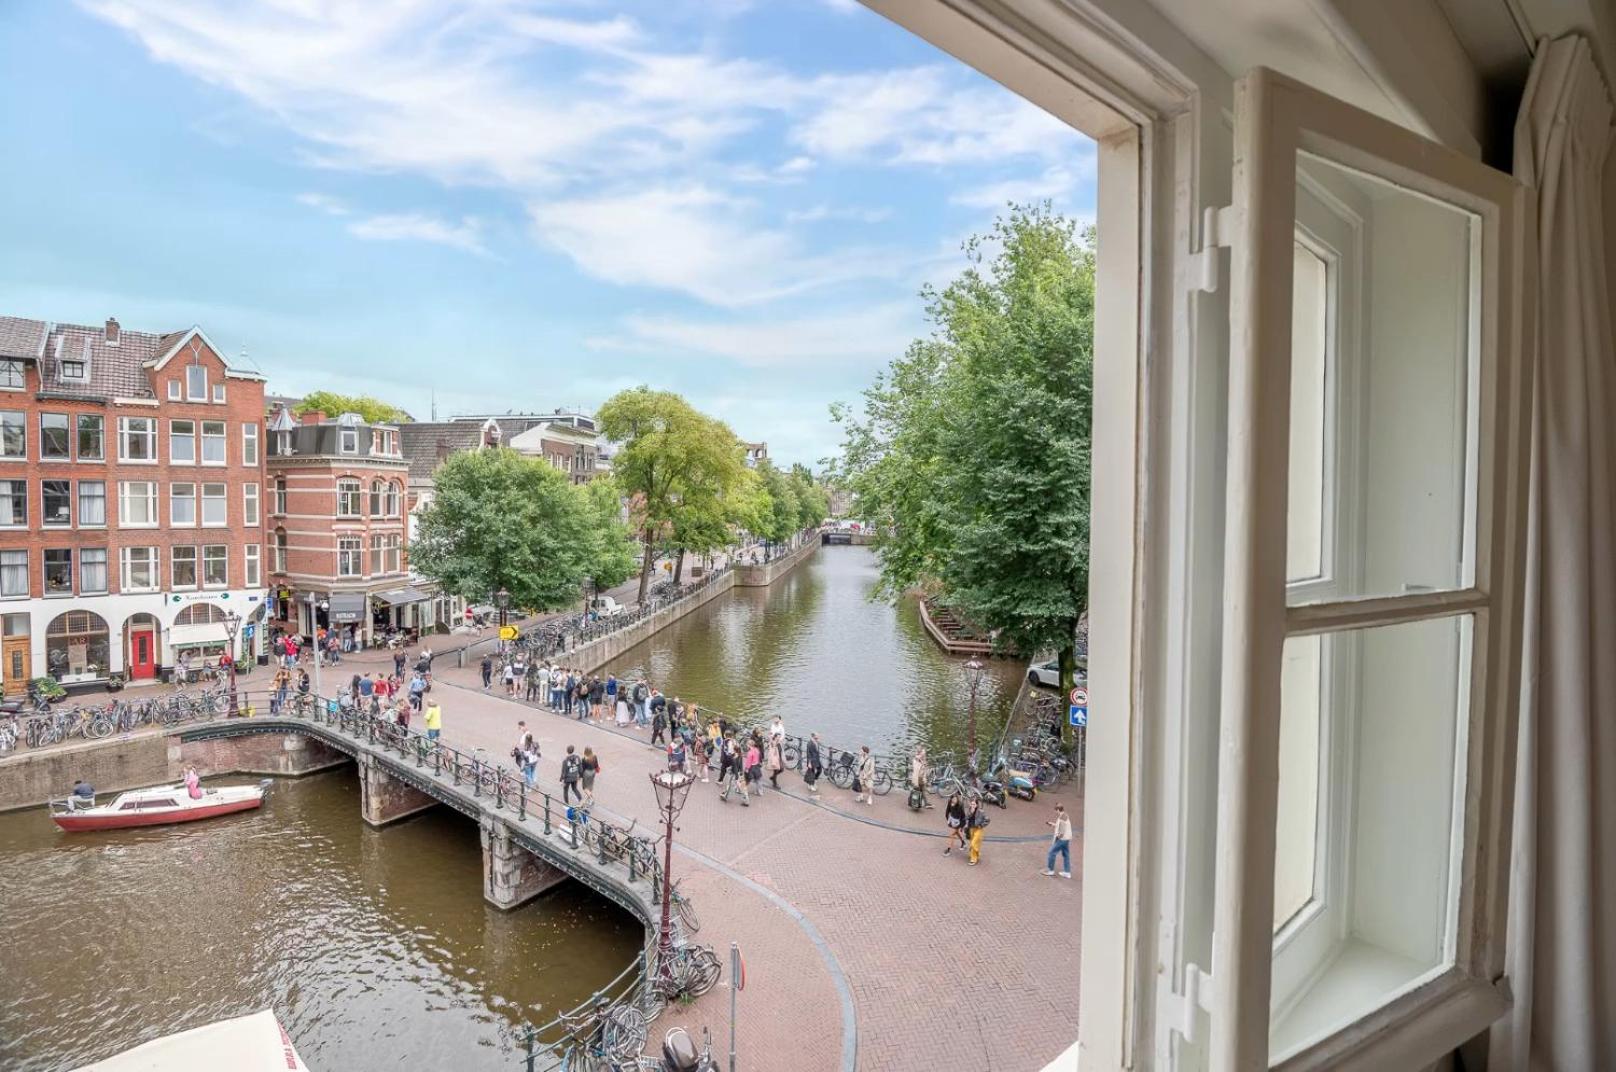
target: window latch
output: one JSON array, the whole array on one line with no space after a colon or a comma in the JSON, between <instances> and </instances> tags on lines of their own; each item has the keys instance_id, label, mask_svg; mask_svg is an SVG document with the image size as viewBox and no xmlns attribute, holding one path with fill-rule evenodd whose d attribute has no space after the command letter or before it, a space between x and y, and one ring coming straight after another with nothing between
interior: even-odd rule
<instances>
[{"instance_id":1,"label":"window latch","mask_svg":"<svg viewBox=\"0 0 1616 1072\"><path fill-rule=\"evenodd\" d=\"M1221 259L1218 251L1229 246L1234 228L1234 206L1207 206L1203 211L1201 250L1194 255L1197 275L1194 289L1209 293L1215 293L1221 289L1222 281Z\"/></svg>"},{"instance_id":2,"label":"window latch","mask_svg":"<svg viewBox=\"0 0 1616 1072\"><path fill-rule=\"evenodd\" d=\"M1164 989L1160 993L1157 1012L1158 1028L1173 1031L1189 1042L1198 1042L1201 1037L1201 1012L1210 1013L1213 990L1213 976L1193 963L1184 966L1184 992Z\"/></svg>"}]
</instances>

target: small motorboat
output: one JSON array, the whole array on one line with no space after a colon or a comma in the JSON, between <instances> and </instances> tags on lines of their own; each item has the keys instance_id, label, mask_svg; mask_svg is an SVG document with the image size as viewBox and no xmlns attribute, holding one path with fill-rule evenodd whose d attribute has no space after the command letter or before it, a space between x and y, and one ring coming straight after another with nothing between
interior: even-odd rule
<instances>
[{"instance_id":1,"label":"small motorboat","mask_svg":"<svg viewBox=\"0 0 1616 1072\"><path fill-rule=\"evenodd\" d=\"M199 797L191 798L184 783L127 791L119 794L106 804L85 804L73 799L50 802L52 819L62 830L71 832L128 828L194 821L259 808L267 793L271 780L265 779L254 785L203 787Z\"/></svg>"},{"instance_id":2,"label":"small motorboat","mask_svg":"<svg viewBox=\"0 0 1616 1072\"><path fill-rule=\"evenodd\" d=\"M308 1067L297 1054L290 1038L271 1010L266 1009L257 1013L218 1022L156 1039L104 1060L81 1067L77 1072L212 1072L225 1067L237 1072L308 1072Z\"/></svg>"}]
</instances>

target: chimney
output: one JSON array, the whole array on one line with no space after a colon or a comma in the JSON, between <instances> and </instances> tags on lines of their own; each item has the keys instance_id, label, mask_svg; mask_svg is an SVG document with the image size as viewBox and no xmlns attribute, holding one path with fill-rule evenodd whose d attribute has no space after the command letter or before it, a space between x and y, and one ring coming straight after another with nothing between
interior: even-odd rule
<instances>
[{"instance_id":1,"label":"chimney","mask_svg":"<svg viewBox=\"0 0 1616 1072\"><path fill-rule=\"evenodd\" d=\"M316 410L303 413L300 418L301 424L306 426L321 424L325 419L325 415L322 411Z\"/></svg>"},{"instance_id":2,"label":"chimney","mask_svg":"<svg viewBox=\"0 0 1616 1072\"><path fill-rule=\"evenodd\" d=\"M121 331L118 321L114 318L109 318L105 323L104 333L106 344L115 346L119 344Z\"/></svg>"}]
</instances>

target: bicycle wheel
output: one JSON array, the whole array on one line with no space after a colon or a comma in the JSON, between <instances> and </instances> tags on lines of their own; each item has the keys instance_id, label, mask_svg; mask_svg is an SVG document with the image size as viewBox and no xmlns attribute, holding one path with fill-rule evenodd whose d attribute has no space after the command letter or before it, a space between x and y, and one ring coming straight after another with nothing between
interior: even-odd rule
<instances>
[{"instance_id":1,"label":"bicycle wheel","mask_svg":"<svg viewBox=\"0 0 1616 1072\"><path fill-rule=\"evenodd\" d=\"M876 795L887 795L891 790L894 782L885 770L877 768L873 780L873 789Z\"/></svg>"},{"instance_id":2,"label":"bicycle wheel","mask_svg":"<svg viewBox=\"0 0 1616 1072\"><path fill-rule=\"evenodd\" d=\"M111 735L115 728L115 722L103 715L98 715L88 721L84 728L84 736L89 739L102 739Z\"/></svg>"},{"instance_id":3,"label":"bicycle wheel","mask_svg":"<svg viewBox=\"0 0 1616 1072\"><path fill-rule=\"evenodd\" d=\"M632 1004L616 1005L605 1014L601 1031L601 1045L607 1055L620 1061L637 1058L644 1048L648 1037L648 1022L643 1012Z\"/></svg>"},{"instance_id":4,"label":"bicycle wheel","mask_svg":"<svg viewBox=\"0 0 1616 1072\"><path fill-rule=\"evenodd\" d=\"M721 965L715 952L707 947L698 947L693 950L690 960L692 967L690 991L694 996L700 996L716 986L721 976Z\"/></svg>"},{"instance_id":5,"label":"bicycle wheel","mask_svg":"<svg viewBox=\"0 0 1616 1072\"><path fill-rule=\"evenodd\" d=\"M653 1021L659 1017L666 1007L666 998L652 981L647 980L640 994L636 1003L649 1022Z\"/></svg>"},{"instance_id":6,"label":"bicycle wheel","mask_svg":"<svg viewBox=\"0 0 1616 1072\"><path fill-rule=\"evenodd\" d=\"M801 752L799 746L795 744L785 744L782 749L782 759L786 767L790 769L796 769L800 768Z\"/></svg>"},{"instance_id":7,"label":"bicycle wheel","mask_svg":"<svg viewBox=\"0 0 1616 1072\"><path fill-rule=\"evenodd\" d=\"M699 932L700 924L697 914L690 899L675 892L673 902L685 927L692 933Z\"/></svg>"},{"instance_id":8,"label":"bicycle wheel","mask_svg":"<svg viewBox=\"0 0 1616 1072\"><path fill-rule=\"evenodd\" d=\"M854 775L851 763L839 763L832 766L828 771L828 775L833 784L842 789L847 789L851 787Z\"/></svg>"}]
</instances>

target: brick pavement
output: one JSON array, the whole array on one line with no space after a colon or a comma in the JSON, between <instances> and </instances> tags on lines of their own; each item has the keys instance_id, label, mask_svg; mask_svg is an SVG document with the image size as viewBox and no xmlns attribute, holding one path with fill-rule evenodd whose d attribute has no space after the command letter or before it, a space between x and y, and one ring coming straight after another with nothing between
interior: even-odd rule
<instances>
[{"instance_id":1,"label":"brick pavement","mask_svg":"<svg viewBox=\"0 0 1616 1072\"><path fill-rule=\"evenodd\" d=\"M750 970L739 1017L740 1069L809 1071L842 1069L836 972L845 977L855 1016L858 1070L1038 1070L1068 1047L1076 1035L1082 814L1075 791L1060 796L1074 815L1074 881L1042 877L1048 799L992 810L991 836L1039 840L989 842L977 869L942 853L940 811L912 815L897 791L869 807L852 804L852 794L825 784L820 803L797 799L801 781L788 772L791 792L766 793L748 808L718 801L715 784L696 785L681 819L677 843L691 851L675 861L703 919L699 938L722 952L739 940ZM653 827L657 814L647 778L661 757L638 739L483 693L470 669L438 675L446 743L503 758L512 744L517 719L525 719L542 748L541 780L551 786L566 744L593 747L603 762L595 793L601 809ZM728 990L720 987L665 1021L711 1025L717 1050L727 1050ZM823 952L810 940L790 910L795 909L824 940ZM750 884L775 893L789 908L774 903Z\"/></svg>"}]
</instances>

